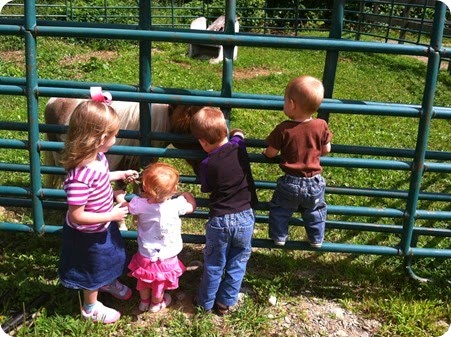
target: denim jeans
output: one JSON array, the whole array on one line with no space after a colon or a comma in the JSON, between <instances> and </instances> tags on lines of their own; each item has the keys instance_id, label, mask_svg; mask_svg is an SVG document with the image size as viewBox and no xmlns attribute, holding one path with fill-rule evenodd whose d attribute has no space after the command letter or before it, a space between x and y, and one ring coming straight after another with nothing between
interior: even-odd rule
<instances>
[{"instance_id":1,"label":"denim jeans","mask_svg":"<svg viewBox=\"0 0 451 337\"><path fill-rule=\"evenodd\" d=\"M117 222L112 221L105 232L88 233L82 232L72 228L64 223L62 235L62 244L58 271L60 283L67 288L78 289L96 290L105 285L109 284L127 271L127 265L128 261L124 241L118 228Z\"/></svg>"},{"instance_id":2,"label":"denim jeans","mask_svg":"<svg viewBox=\"0 0 451 337\"><path fill-rule=\"evenodd\" d=\"M245 274L247 263L251 254L251 244L254 227L255 218L253 210L249 209L238 213L215 217L210 218L206 225L206 242L204 250L204 268L202 277L197 296L197 304L207 310L211 310L215 303L215 301L225 306L233 306L237 301L240 288Z\"/></svg>"},{"instance_id":3,"label":"denim jeans","mask_svg":"<svg viewBox=\"0 0 451 337\"><path fill-rule=\"evenodd\" d=\"M288 237L288 224L291 217L295 211L300 210L308 238L310 243L322 243L324 239L325 227L325 222L327 214L326 202L324 198L325 188L325 181L320 174L313 177L298 177L287 175L280 177L277 181L277 185L270 203L269 220L269 237L275 241L285 242Z\"/></svg>"}]
</instances>

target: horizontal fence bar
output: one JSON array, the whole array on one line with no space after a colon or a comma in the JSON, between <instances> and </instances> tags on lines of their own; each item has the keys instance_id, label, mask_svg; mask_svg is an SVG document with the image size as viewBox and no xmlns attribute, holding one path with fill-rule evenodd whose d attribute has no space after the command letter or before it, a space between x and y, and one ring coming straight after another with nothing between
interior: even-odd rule
<instances>
[{"instance_id":1,"label":"horizontal fence bar","mask_svg":"<svg viewBox=\"0 0 451 337\"><path fill-rule=\"evenodd\" d=\"M338 243L323 243L322 248L311 248L308 242L294 241L288 241L283 248L290 250L312 250L326 252L353 253L358 254L368 254L394 256L403 256L402 251L395 247L368 245L358 245ZM447 249L413 248L409 251L408 256L429 257L451 257L451 250ZM33 227L21 224L4 222L0 222L0 230L26 232L33 232ZM205 235L192 235L182 234L183 241L186 243L205 243ZM252 243L253 247L265 248L274 247L272 241L265 239L253 239ZM61 232L62 226L44 226L42 232L55 234ZM136 239L136 231L128 231L121 234L128 239Z\"/></svg>"},{"instance_id":2,"label":"horizontal fence bar","mask_svg":"<svg viewBox=\"0 0 451 337\"><path fill-rule=\"evenodd\" d=\"M143 96L137 93L137 87L128 85L117 85L105 83L93 82L82 83L80 82L60 81L43 80L39 81L38 95L49 97L88 97L90 86L99 86L114 93L115 100L134 101L138 102L143 101L158 103L187 103L185 104L195 103L190 100L190 96L202 97L208 100L211 97L221 98L220 92L195 90L153 87L150 94ZM330 99L326 98L322 104L319 111L323 111L342 113L366 114L371 113L379 115L383 115L405 117L419 117L422 108L418 105L375 102ZM244 99L255 101L255 105L249 107L273 110L274 109L281 110L283 106L283 96L233 93L230 99L235 99L239 102ZM25 95L25 90L25 78L10 78L0 77L0 93L6 88L8 94ZM444 107L434 107L434 118L451 119L451 109ZM171 95L178 97L188 96L176 101L172 100L155 100L157 94L161 94L164 97ZM261 106L260 101L266 102L269 101L278 101L280 104L275 103L267 108ZM127 95L127 92L134 92L136 95ZM82 89L80 90L71 90L66 93L64 92L69 89ZM119 91L121 96L116 98ZM51 85L55 90L47 86Z\"/></svg>"},{"instance_id":3,"label":"horizontal fence bar","mask_svg":"<svg viewBox=\"0 0 451 337\"><path fill-rule=\"evenodd\" d=\"M281 110L283 106L283 102L278 100L266 99L233 98L206 96L204 97L199 96L177 95L150 93L138 93L115 91L111 91L112 96L119 101L147 102L158 103L201 105L207 105L228 108L256 108L264 110ZM348 114L377 115L381 116L416 117L420 117L420 109L408 106L368 105L341 103L330 103L326 100L321 105L320 111L324 111ZM39 93L50 98L51 96L75 98L82 97L88 97L88 90L82 90L63 88L55 88L51 89L44 87L39 87ZM9 94L23 95L23 89L15 86L8 86L0 85L0 91Z\"/></svg>"},{"instance_id":4,"label":"horizontal fence bar","mask_svg":"<svg viewBox=\"0 0 451 337\"><path fill-rule=\"evenodd\" d=\"M400 210L387 208L382 208L355 206L350 206L328 205L328 214L333 215L340 215L361 216L383 218L404 218L404 212ZM439 211L417 210L417 219L436 220L451 220L451 212ZM22 197L28 197L32 194L28 188L8 186L0 186L0 195ZM42 199L49 198L64 198L66 194L62 191L55 191L51 189L41 189L38 193ZM20 205L30 207L28 200L19 198L15 199L9 199L1 198L0 204L11 205ZM203 207L208 207L208 199L197 198L198 206ZM268 203L262 203L262 201L256 209L263 210L268 210ZM64 203L58 202L52 204L58 208L66 207ZM300 222L302 225L302 220L293 218L291 223L295 224ZM264 222L267 222L266 217L265 218L261 218L261 220L265 219ZM51 206L51 203L47 202L47 206Z\"/></svg>"},{"instance_id":5,"label":"horizontal fence bar","mask_svg":"<svg viewBox=\"0 0 451 337\"><path fill-rule=\"evenodd\" d=\"M357 42L350 40L337 39L305 38L299 38L239 33L232 34L216 33L195 30L179 31L174 32L168 31L158 31L154 30L150 31L126 29L110 28L99 29L96 27L81 27L53 26L41 26L37 25L34 30L34 34L38 36L68 37L102 38L128 40L147 40L165 42L174 42L194 44L215 44L227 46L252 46L278 48L317 50L365 52L391 54L398 54L424 56L429 55L429 48L424 46L416 45L402 45L388 44L376 42ZM19 35L23 30L23 26L19 25L15 26L2 25L0 20L0 32L5 34L15 32Z\"/></svg>"}]
</instances>

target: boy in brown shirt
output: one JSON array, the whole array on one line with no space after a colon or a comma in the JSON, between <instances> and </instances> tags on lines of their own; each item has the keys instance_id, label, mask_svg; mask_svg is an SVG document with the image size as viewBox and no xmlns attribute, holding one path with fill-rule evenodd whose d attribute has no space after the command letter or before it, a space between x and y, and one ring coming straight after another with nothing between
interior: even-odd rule
<instances>
[{"instance_id":1,"label":"boy in brown shirt","mask_svg":"<svg viewBox=\"0 0 451 337\"><path fill-rule=\"evenodd\" d=\"M301 212L310 245L314 248L320 248L324 239L325 225L327 210L324 197L325 189L325 181L321 174L320 156L330 152L332 135L325 120L312 118L313 114L317 111L324 97L324 88L321 81L311 76L303 76L292 79L285 88L284 102L284 114L291 119L278 124L266 139L267 147L262 153L269 158L275 157L280 151L281 160L279 166L285 174L277 180L277 185L270 203L269 222L269 236L276 245L283 246L288 238L288 223L293 213L297 210Z\"/></svg>"}]
</instances>

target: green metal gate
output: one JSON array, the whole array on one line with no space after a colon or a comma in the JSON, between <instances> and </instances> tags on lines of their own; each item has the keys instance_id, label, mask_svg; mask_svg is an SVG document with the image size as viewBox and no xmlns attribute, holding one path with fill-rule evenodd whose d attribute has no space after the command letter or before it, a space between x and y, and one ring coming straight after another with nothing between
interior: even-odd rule
<instances>
[{"instance_id":1,"label":"green metal gate","mask_svg":"<svg viewBox=\"0 0 451 337\"><path fill-rule=\"evenodd\" d=\"M418 119L418 126L415 150L405 150L333 144L333 153L381 156L381 159L364 159L335 156L322 158L323 166L408 171L410 182L408 191L368 189L328 186L326 193L405 199L404 209L390 209L329 205L329 214L356 215L402 219L403 226L341 221L327 221L327 229L337 229L397 233L402 237L399 246L366 245L326 242L319 251L400 256L405 259L407 271L411 276L416 277L411 268L411 258L416 257L451 257L451 249L441 249L416 247L418 236L451 237L451 230L447 228L434 228L415 226L418 220L450 221L451 217L449 209L435 211L418 209L419 200L451 201L450 193L421 193L422 177L429 172L449 174L451 170L451 152L435 152L426 150L432 118L451 120L451 108L434 106L434 98L441 59L450 57L451 52L442 46L442 42L445 23L446 7L442 2L436 1L431 37L429 45L392 44L347 40L343 38L345 0L334 0L329 38L310 38L243 33L235 33L236 1L226 1L225 14L226 19L224 31L207 33L173 28L154 28L151 23L151 0L139 1L139 25L50 21L37 20L35 0L25 1L24 17L0 19L0 34L23 37L25 45L26 74L24 78L9 76L0 77L0 94L27 97L27 122L8 122L0 120L0 130L21 130L27 133L27 141L0 139L0 148L28 150L30 165L21 165L5 162L0 163L0 171L29 173L31 184L29 188L0 185L0 205L28 207L32 210L32 225L12 222L0 222L0 230L46 233L57 233L61 228L61 224L45 224L43 209L62 206L53 199L64 197L64 191L43 188L41 174L62 173L62 168L42 166L41 161L42 152L62 149L62 144L40 140L40 133L50 130L50 126L38 124L38 98L57 97L83 97L88 95L91 83L38 79L37 42L40 37L68 37L139 41L139 87L118 84L96 83L110 91L115 99L140 102L141 113L140 148L114 146L113 152L143 156L189 157L198 155L184 150L151 148L148 114L149 103L177 103L220 106L229 119L235 108L282 110L283 97L236 93L233 89L233 46L247 46L255 48L279 48L299 50L321 50L326 52L323 80L327 96L321 107L320 117L328 119L329 115L339 113L386 116ZM339 55L343 51L421 56L428 58L422 104L418 105L333 100L334 87ZM185 90L182 95L177 89L152 87L151 46L153 41L224 45L222 91ZM308 243L300 241L290 241L284 248L310 250ZM256 221L267 224L267 204L261 203ZM184 242L203 243L203 236L184 233ZM257 247L274 247L269 240L255 238L253 245ZM273 189L276 184L272 181L257 181L257 188ZM269 162L262 155L252 154L250 160L256 163ZM251 146L264 147L263 139L248 140ZM126 238L136 238L136 231L124 232ZM388 155L409 160L382 159ZM206 213L196 212L195 216L205 219ZM292 225L303 224L297 219L293 219ZM152 137L171 137L167 135L152 135Z\"/></svg>"}]
</instances>

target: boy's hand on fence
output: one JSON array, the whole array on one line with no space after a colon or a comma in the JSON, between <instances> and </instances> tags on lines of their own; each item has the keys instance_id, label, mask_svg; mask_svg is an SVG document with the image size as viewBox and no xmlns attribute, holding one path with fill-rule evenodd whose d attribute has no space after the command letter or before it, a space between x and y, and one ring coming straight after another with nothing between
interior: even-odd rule
<instances>
[{"instance_id":1,"label":"boy's hand on fence","mask_svg":"<svg viewBox=\"0 0 451 337\"><path fill-rule=\"evenodd\" d=\"M232 137L236 135L241 136L244 140L244 134L243 130L239 129L234 129L230 131L230 136Z\"/></svg>"}]
</instances>

